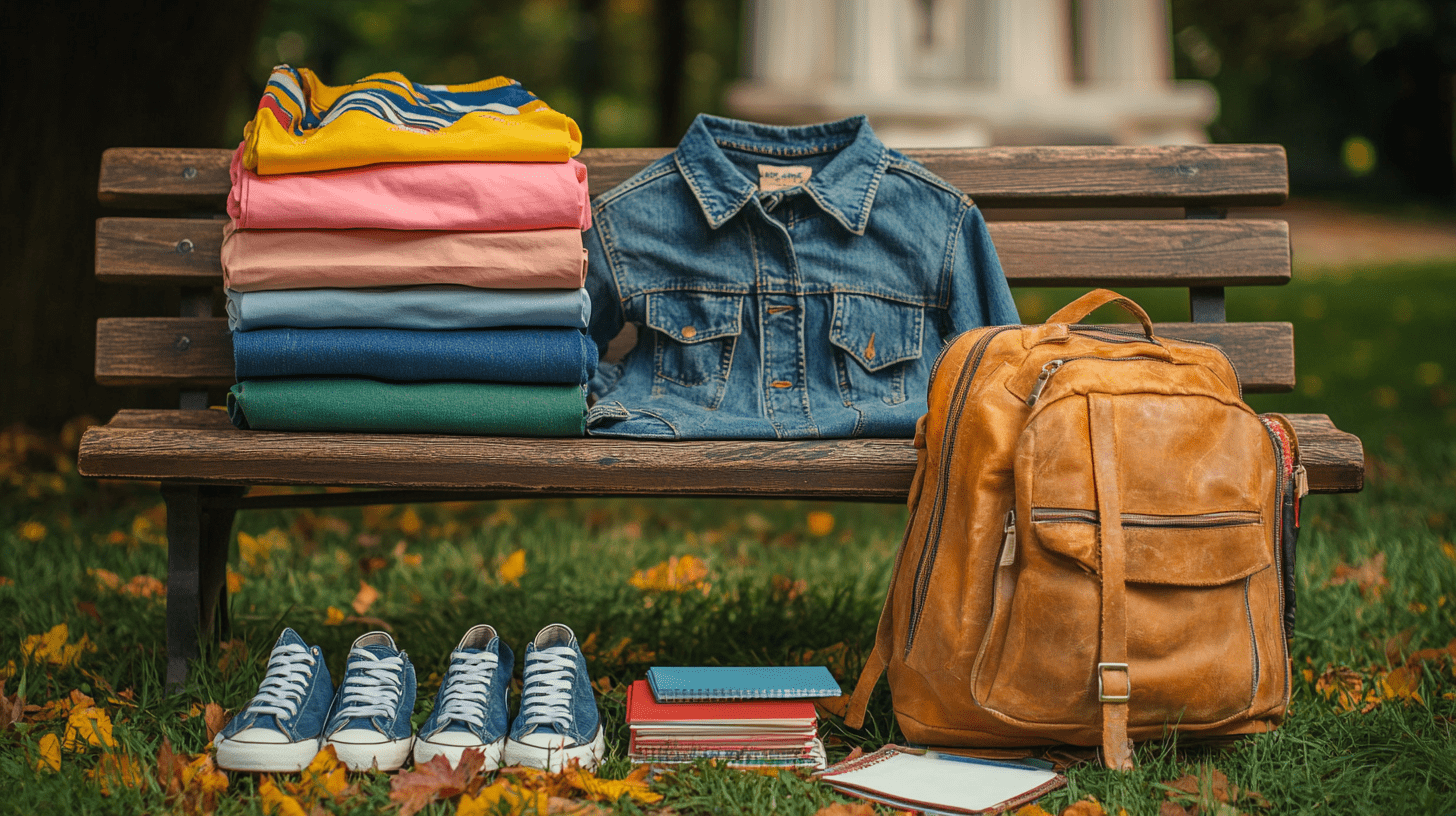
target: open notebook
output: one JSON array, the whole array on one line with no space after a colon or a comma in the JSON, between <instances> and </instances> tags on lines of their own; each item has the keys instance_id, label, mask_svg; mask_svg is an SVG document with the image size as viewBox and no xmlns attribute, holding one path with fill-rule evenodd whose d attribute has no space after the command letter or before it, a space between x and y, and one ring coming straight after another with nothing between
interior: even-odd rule
<instances>
[{"instance_id":1,"label":"open notebook","mask_svg":"<svg viewBox=\"0 0 1456 816\"><path fill-rule=\"evenodd\" d=\"M1066 784L1066 777L1053 772L1015 763L996 762L887 745L876 752L839 763L818 774L820 780L844 793L908 810L915 810L930 814L969 814L1007 810L1031 801Z\"/></svg>"}]
</instances>

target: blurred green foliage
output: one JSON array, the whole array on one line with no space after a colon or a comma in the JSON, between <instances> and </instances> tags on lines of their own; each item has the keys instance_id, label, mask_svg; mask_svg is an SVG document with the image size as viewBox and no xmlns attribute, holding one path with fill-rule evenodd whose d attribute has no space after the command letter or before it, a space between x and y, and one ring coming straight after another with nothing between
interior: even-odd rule
<instances>
[{"instance_id":1,"label":"blurred green foliage","mask_svg":"<svg viewBox=\"0 0 1456 816\"><path fill-rule=\"evenodd\" d=\"M1171 0L1177 76L1209 80L1219 92L1220 114L1210 130L1216 142L1279 142L1289 150L1291 176L1296 192L1351 192L1388 198L1416 195L1428 201L1451 203L1456 192L1456 162L1453 158L1453 96L1456 92L1456 1L1441 0Z\"/></svg>"},{"instance_id":2,"label":"blurred green foliage","mask_svg":"<svg viewBox=\"0 0 1456 816\"><path fill-rule=\"evenodd\" d=\"M660 4L679 0L352 0L274 0L263 22L249 79L256 93L238 103L233 133L239 133L262 91L271 67L282 62L312 68L328 84L344 84L374 72L399 71L415 81L460 85L501 74L517 79L553 107L579 120L587 146L652 145L662 130L658 112L664 107L658 96L659 53L664 36L655 16ZM687 120L666 123L667 129L679 134L695 112L721 112L724 88L737 75L741 0L683 0L686 52L681 69L682 87L678 105Z\"/></svg>"}]
</instances>

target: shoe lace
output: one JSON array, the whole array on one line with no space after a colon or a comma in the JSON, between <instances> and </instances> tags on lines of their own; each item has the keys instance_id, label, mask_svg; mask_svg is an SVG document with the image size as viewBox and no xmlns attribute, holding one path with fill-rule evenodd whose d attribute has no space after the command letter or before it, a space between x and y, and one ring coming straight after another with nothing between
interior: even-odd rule
<instances>
[{"instance_id":1,"label":"shoe lace","mask_svg":"<svg viewBox=\"0 0 1456 816\"><path fill-rule=\"evenodd\" d=\"M538 650L527 656L522 699L522 712L530 725L547 724L568 727L573 723L570 706L576 665L574 650L565 646L556 646Z\"/></svg>"},{"instance_id":2,"label":"shoe lace","mask_svg":"<svg viewBox=\"0 0 1456 816\"><path fill-rule=\"evenodd\" d=\"M379 658L367 650L355 647L350 653L346 670L347 679L341 690L343 705L335 715L341 719L363 718L377 715L392 715L402 692L403 658L398 655Z\"/></svg>"},{"instance_id":3,"label":"shoe lace","mask_svg":"<svg viewBox=\"0 0 1456 816\"><path fill-rule=\"evenodd\" d=\"M451 721L465 722L478 727L483 726L486 708L489 700L488 692L494 671L500 662L496 653L454 651L451 655L451 663L444 682L444 691L438 711L440 722Z\"/></svg>"},{"instance_id":4,"label":"shoe lace","mask_svg":"<svg viewBox=\"0 0 1456 816\"><path fill-rule=\"evenodd\" d=\"M299 702L307 689L316 659L304 646L297 644L287 644L276 647L271 653L265 676L255 696L245 710L257 714L271 714L281 721L285 721L297 714Z\"/></svg>"}]
</instances>

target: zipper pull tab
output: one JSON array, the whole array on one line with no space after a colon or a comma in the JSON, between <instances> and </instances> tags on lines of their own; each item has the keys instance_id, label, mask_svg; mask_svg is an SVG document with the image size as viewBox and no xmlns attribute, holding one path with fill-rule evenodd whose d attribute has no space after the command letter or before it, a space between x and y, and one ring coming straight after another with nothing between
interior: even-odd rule
<instances>
[{"instance_id":1,"label":"zipper pull tab","mask_svg":"<svg viewBox=\"0 0 1456 816\"><path fill-rule=\"evenodd\" d=\"M1014 508L1008 511L1006 518L1001 556L998 563L1002 566L1010 566L1014 561L1016 546L1016 518Z\"/></svg>"},{"instance_id":2,"label":"zipper pull tab","mask_svg":"<svg viewBox=\"0 0 1456 816\"><path fill-rule=\"evenodd\" d=\"M1042 367L1041 371L1026 400L1027 406L1034 406L1038 400L1049 379L1064 363L1060 358L1048 362Z\"/></svg>"}]
</instances>

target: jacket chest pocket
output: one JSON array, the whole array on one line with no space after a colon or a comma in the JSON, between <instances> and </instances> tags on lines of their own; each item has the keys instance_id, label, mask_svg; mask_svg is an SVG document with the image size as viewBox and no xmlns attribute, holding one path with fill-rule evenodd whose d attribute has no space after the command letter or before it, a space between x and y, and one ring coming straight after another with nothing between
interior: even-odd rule
<instances>
[{"instance_id":1,"label":"jacket chest pocket","mask_svg":"<svg viewBox=\"0 0 1456 816\"><path fill-rule=\"evenodd\" d=\"M663 393L663 382L676 386L671 392L710 408L717 408L723 397L738 337L741 333L742 295L677 291L649 294L646 304L645 323L654 330L654 353L655 393Z\"/></svg>"},{"instance_id":2,"label":"jacket chest pocket","mask_svg":"<svg viewBox=\"0 0 1456 816\"><path fill-rule=\"evenodd\" d=\"M922 355L924 307L866 295L834 293L829 342L839 350L835 353L836 373L842 399L846 407L874 400L891 405L903 403L907 398L906 374Z\"/></svg>"}]
</instances>

